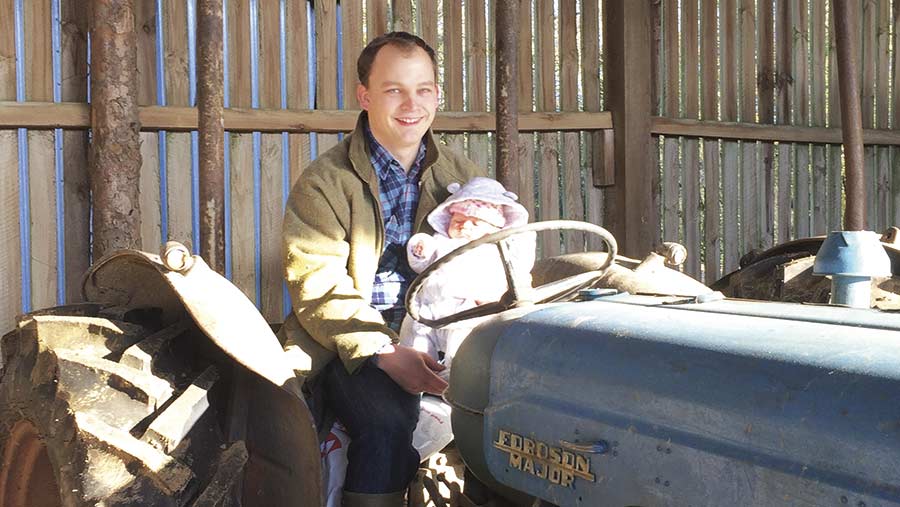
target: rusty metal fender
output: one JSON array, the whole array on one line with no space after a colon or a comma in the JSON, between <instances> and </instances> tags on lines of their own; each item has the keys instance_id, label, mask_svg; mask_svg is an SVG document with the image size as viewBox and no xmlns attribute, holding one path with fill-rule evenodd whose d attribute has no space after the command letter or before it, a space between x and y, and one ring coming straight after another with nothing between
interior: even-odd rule
<instances>
[{"instance_id":1,"label":"rusty metal fender","mask_svg":"<svg viewBox=\"0 0 900 507\"><path fill-rule=\"evenodd\" d=\"M178 257L186 248L169 244L164 251L165 263L159 255L135 250L117 250L97 261L84 276L81 290L86 301L109 303L126 306L158 307L163 311L162 319L166 324L182 318L185 311L208 337L233 359L270 382L302 398L296 377L281 346L268 324L250 300L229 281L214 271L198 256Z\"/></svg>"},{"instance_id":2,"label":"rusty metal fender","mask_svg":"<svg viewBox=\"0 0 900 507\"><path fill-rule=\"evenodd\" d=\"M257 375L239 376L236 382L243 394L234 394L232 405L243 406L241 419L246 425L235 438L246 439L250 455L243 478L243 505L323 505L323 497L317 433L314 422L288 358L269 325L249 299L229 281L214 271L198 256L193 256L182 244L168 243L160 255L134 250L117 250L97 261L84 276L81 290L86 301L133 307L160 308L162 324L169 324L189 317L220 348L235 361Z\"/></svg>"}]
</instances>

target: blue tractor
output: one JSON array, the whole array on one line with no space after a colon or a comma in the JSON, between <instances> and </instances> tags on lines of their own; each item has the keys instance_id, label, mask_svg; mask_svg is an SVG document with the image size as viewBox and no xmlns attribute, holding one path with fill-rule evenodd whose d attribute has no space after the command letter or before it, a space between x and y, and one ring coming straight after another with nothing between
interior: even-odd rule
<instances>
[{"instance_id":1,"label":"blue tractor","mask_svg":"<svg viewBox=\"0 0 900 507\"><path fill-rule=\"evenodd\" d=\"M567 255L539 262L529 277L507 265L508 292L500 301L429 321L434 326L474 317L483 319L458 350L445 399L451 406L455 444L468 469L464 495L453 500L459 505L657 506L788 505L900 506L900 314L837 304L802 304L728 298L666 266L684 255L674 244L639 261L617 257L614 238L591 224L540 223L482 238L467 247L494 242L501 247L510 234L568 227L603 237L606 252ZM240 291L178 245L170 245L159 255L123 250L98 261L84 278L84 303L29 313L3 338L0 386L0 506L149 505L323 505L318 436L294 370L299 359L284 352L268 324ZM441 262L426 270L409 291L409 312L417 316L416 291Z\"/></svg>"},{"instance_id":2,"label":"blue tractor","mask_svg":"<svg viewBox=\"0 0 900 507\"><path fill-rule=\"evenodd\" d=\"M601 229L595 228L609 246L606 254L582 254L554 259L534 270L536 289L514 286L518 276L511 273L509 298L491 308L475 308L476 313L503 311L474 329L457 353L446 398L453 407L452 420L456 443L472 474L489 488L521 503L533 498L559 506L744 505L899 505L900 497L900 314L833 304L791 304L769 301L730 299L662 266L663 257L653 254L629 270L625 262L609 265L616 243ZM891 276L888 257L875 241L875 264L872 274ZM415 293L428 271L411 287L408 305L415 314ZM871 280L862 276L864 298L869 299ZM471 244L502 241L507 232ZM468 315L440 318L438 326ZM842 242L837 256L847 253Z\"/></svg>"}]
</instances>

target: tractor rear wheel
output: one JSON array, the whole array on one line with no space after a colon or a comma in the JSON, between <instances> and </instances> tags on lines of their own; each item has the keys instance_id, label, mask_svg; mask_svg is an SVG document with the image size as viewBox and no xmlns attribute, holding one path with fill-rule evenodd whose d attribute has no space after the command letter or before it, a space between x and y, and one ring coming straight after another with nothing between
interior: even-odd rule
<instances>
[{"instance_id":1,"label":"tractor rear wheel","mask_svg":"<svg viewBox=\"0 0 900 507\"><path fill-rule=\"evenodd\" d=\"M240 476L248 456L243 440L229 446L223 431L223 411L215 409L227 401L228 391L220 386L216 354L196 351L196 340L186 339L197 331L191 323L179 322L163 327L152 311L131 310L94 304L83 304L37 312L21 317L16 329L3 337L0 392L0 507L105 505L208 506L221 505Z\"/></svg>"}]
</instances>

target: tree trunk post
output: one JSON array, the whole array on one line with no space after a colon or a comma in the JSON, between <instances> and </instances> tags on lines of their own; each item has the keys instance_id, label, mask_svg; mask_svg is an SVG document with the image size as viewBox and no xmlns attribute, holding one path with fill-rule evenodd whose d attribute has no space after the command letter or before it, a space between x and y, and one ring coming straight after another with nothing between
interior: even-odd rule
<instances>
[{"instance_id":1,"label":"tree trunk post","mask_svg":"<svg viewBox=\"0 0 900 507\"><path fill-rule=\"evenodd\" d=\"M90 166L93 220L93 258L98 259L110 251L121 248L141 248L141 216L139 200L139 187L141 163L138 108L137 103L137 55L133 0L92 0L91 65L91 120L92 136Z\"/></svg>"},{"instance_id":2,"label":"tree trunk post","mask_svg":"<svg viewBox=\"0 0 900 507\"><path fill-rule=\"evenodd\" d=\"M495 15L497 73L495 82L496 102L496 175L499 182L507 188L517 188L516 176L518 172L518 104L517 90L518 72L518 34L519 0L497 0Z\"/></svg>"},{"instance_id":3,"label":"tree trunk post","mask_svg":"<svg viewBox=\"0 0 900 507\"><path fill-rule=\"evenodd\" d=\"M224 95L223 72L223 13L221 0L198 0L198 72L199 148L200 252L210 267L221 274L225 272L224 209Z\"/></svg>"},{"instance_id":4,"label":"tree trunk post","mask_svg":"<svg viewBox=\"0 0 900 507\"><path fill-rule=\"evenodd\" d=\"M866 194L863 175L864 163L860 98L857 74L857 50L859 10L859 2L843 0L832 0L834 14L841 111L841 120L846 170L845 186L846 208L844 219L844 229L850 231L864 230L866 226L865 205Z\"/></svg>"}]
</instances>

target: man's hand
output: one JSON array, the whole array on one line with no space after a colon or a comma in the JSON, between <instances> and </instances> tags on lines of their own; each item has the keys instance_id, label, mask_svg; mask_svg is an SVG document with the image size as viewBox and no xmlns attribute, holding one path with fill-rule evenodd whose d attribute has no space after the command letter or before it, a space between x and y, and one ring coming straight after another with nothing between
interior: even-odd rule
<instances>
[{"instance_id":1,"label":"man's hand","mask_svg":"<svg viewBox=\"0 0 900 507\"><path fill-rule=\"evenodd\" d=\"M447 388L448 383L434 373L446 368L427 354L405 346L393 345L391 350L384 350L378 353L377 366L390 376L401 388L413 394L419 394L423 392L439 395Z\"/></svg>"}]
</instances>

